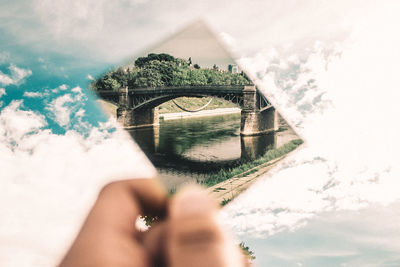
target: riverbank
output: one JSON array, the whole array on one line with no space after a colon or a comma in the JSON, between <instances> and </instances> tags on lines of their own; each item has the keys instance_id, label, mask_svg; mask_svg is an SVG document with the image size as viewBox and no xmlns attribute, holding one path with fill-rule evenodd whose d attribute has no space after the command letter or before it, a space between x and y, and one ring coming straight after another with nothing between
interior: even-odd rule
<instances>
[{"instance_id":1,"label":"riverbank","mask_svg":"<svg viewBox=\"0 0 400 267\"><path fill-rule=\"evenodd\" d=\"M221 171L221 173L217 173L210 177L209 180L204 183L210 196L223 206L228 203L241 193L251 186L255 182L275 166L288 155L294 153L303 144L303 140L299 139L299 137L287 123L284 118L278 115L279 130L275 133L276 137L276 148L268 151L265 155L251 162L246 163L229 171Z\"/></svg>"},{"instance_id":2,"label":"riverbank","mask_svg":"<svg viewBox=\"0 0 400 267\"><path fill-rule=\"evenodd\" d=\"M283 155L278 157L274 159L260 164L250 169L225 180L214 185L207 187L207 191L210 196L223 206L231 201L241 193L251 186L255 182L274 167L289 154L294 153L301 144L300 144L292 150Z\"/></svg>"},{"instance_id":3,"label":"riverbank","mask_svg":"<svg viewBox=\"0 0 400 267\"><path fill-rule=\"evenodd\" d=\"M168 113L164 113L159 115L159 119L162 120L168 120L181 119L190 118L203 117L220 115L233 114L240 113L242 109L238 108L215 108L217 109L209 110L204 110L197 112L186 112Z\"/></svg>"},{"instance_id":4,"label":"riverbank","mask_svg":"<svg viewBox=\"0 0 400 267\"><path fill-rule=\"evenodd\" d=\"M254 162L250 163L249 167L244 167L245 170L238 174L234 175L229 178L220 177L221 182L214 184L216 180L210 181L212 182L206 185L208 194L214 199L222 206L226 205L228 203L248 188L255 182L279 163L283 159L290 154L295 152L301 145L303 143L301 139L297 139L287 144L288 146L282 150L277 152L271 152L269 157L277 156L273 159L267 160L268 156L259 159ZM234 174L236 170L232 170L232 174ZM265 162L262 163L263 159Z\"/></svg>"}]
</instances>

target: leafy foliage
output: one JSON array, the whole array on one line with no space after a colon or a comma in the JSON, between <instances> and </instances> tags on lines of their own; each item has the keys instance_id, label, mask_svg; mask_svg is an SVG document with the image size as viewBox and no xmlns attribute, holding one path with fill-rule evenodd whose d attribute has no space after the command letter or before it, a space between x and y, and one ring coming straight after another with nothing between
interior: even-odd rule
<instances>
[{"instance_id":1,"label":"leafy foliage","mask_svg":"<svg viewBox=\"0 0 400 267\"><path fill-rule=\"evenodd\" d=\"M175 58L167 54L156 54L152 53L145 57L139 57L134 63L134 67L125 69L118 68L107 73L94 82L91 86L96 90L118 90L122 87L128 86L130 88L152 87L171 86L200 85L242 85L251 84L251 82L243 72L234 74L227 71L221 71L215 64L212 69L202 68L196 63L192 68L191 63L179 58Z\"/></svg>"},{"instance_id":2,"label":"leafy foliage","mask_svg":"<svg viewBox=\"0 0 400 267\"><path fill-rule=\"evenodd\" d=\"M147 57L139 57L134 63L136 67L141 67L145 66L148 62L155 61L168 61L172 62L176 60L175 59L173 56L163 53L159 54L150 53Z\"/></svg>"},{"instance_id":3,"label":"leafy foliage","mask_svg":"<svg viewBox=\"0 0 400 267\"><path fill-rule=\"evenodd\" d=\"M92 85L95 89L100 90L112 90L116 91L123 86L126 86L126 80L125 73L122 69L118 69L112 72L109 72L104 75L99 79L95 81Z\"/></svg>"},{"instance_id":4,"label":"leafy foliage","mask_svg":"<svg viewBox=\"0 0 400 267\"><path fill-rule=\"evenodd\" d=\"M226 198L228 199L225 198L220 202L220 206L224 206L233 200L233 198Z\"/></svg>"},{"instance_id":5,"label":"leafy foliage","mask_svg":"<svg viewBox=\"0 0 400 267\"><path fill-rule=\"evenodd\" d=\"M254 260L255 258L256 260L256 258L253 251L250 250L248 246L246 246L244 242L241 242L239 245L239 247L243 253L250 262Z\"/></svg>"}]
</instances>

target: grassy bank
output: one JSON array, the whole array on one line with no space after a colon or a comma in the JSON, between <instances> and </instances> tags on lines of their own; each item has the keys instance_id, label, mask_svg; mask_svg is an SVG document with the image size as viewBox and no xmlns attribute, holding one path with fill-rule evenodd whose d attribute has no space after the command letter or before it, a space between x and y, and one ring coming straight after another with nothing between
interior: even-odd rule
<instances>
[{"instance_id":1,"label":"grassy bank","mask_svg":"<svg viewBox=\"0 0 400 267\"><path fill-rule=\"evenodd\" d=\"M291 141L288 143L278 148L269 150L261 157L253 161L245 163L237 167L229 169L225 169L221 170L217 173L211 174L203 180L199 182L207 187L210 187L231 178L235 176L241 175L245 176L249 174L253 173L259 170L259 166L272 160L280 157L294 150L304 142L300 139L296 139Z\"/></svg>"}]
</instances>

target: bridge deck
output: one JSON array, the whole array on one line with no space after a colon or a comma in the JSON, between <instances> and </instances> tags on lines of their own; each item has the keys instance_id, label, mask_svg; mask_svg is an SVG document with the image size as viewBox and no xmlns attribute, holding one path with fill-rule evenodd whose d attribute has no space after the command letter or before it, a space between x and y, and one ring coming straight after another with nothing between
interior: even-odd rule
<instances>
[{"instance_id":1,"label":"bridge deck","mask_svg":"<svg viewBox=\"0 0 400 267\"><path fill-rule=\"evenodd\" d=\"M271 105L264 95L258 91L258 89L253 85L206 85L192 86L159 87L133 88L121 88L120 91L103 90L97 91L99 96L109 101L118 102L134 109L139 109L145 107L151 107L152 108L162 103L177 97L183 96L192 97L199 97L210 96L222 98L242 106L244 102L244 93L247 91L255 91L257 99L254 104L256 109L263 111L271 107Z\"/></svg>"},{"instance_id":2,"label":"bridge deck","mask_svg":"<svg viewBox=\"0 0 400 267\"><path fill-rule=\"evenodd\" d=\"M243 92L245 85L228 85L230 86L222 85L215 85L211 86L207 85L208 86L186 86L164 87L157 87L135 88L128 88L128 95L153 94L163 94L188 92L193 93L200 93L204 94L211 93L233 93L237 94ZM116 95L120 92L109 90L100 90L96 92L101 96L107 96Z\"/></svg>"}]
</instances>

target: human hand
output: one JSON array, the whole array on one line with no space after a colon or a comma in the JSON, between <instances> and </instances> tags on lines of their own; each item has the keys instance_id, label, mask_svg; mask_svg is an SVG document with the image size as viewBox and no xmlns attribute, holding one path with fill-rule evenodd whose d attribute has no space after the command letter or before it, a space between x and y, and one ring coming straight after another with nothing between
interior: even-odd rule
<instances>
[{"instance_id":1,"label":"human hand","mask_svg":"<svg viewBox=\"0 0 400 267\"><path fill-rule=\"evenodd\" d=\"M218 224L215 218L217 211L217 207L204 192L197 188L189 188L178 193L172 200L168 200L165 192L159 184L153 179L136 179L111 183L104 187L88 216L80 232L59 267L149 267L153 266L184 267L245 267L245 260L237 248ZM149 231L141 232L136 228L135 223L138 217L145 214L156 215L160 218L158 223L152 226Z\"/></svg>"}]
</instances>

